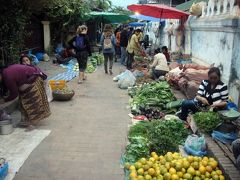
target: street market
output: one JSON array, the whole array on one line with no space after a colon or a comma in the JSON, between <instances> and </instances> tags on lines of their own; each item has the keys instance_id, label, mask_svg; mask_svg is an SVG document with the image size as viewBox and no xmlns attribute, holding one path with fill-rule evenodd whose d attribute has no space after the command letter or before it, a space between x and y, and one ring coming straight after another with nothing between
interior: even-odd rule
<instances>
[{"instance_id":1,"label":"street market","mask_svg":"<svg viewBox=\"0 0 240 180\"><path fill-rule=\"evenodd\" d=\"M239 135L240 123L239 65L240 51L240 0L168 1L137 1L125 2L92 0L88 1L39 1L39 4L21 0L13 9L23 19L12 21L0 18L9 33L2 27L0 50L1 55L0 86L1 91L0 104L0 180L45 179L108 180L192 180L206 179L219 180L229 179L240 180L240 139ZM5 11L15 3L11 0L2 4L3 16L9 16L9 12ZM13 24L22 21L23 27L12 32ZM23 11L20 7L22 2L28 9L28 13L20 15ZM18 37L12 39L17 33Z\"/></svg>"}]
</instances>

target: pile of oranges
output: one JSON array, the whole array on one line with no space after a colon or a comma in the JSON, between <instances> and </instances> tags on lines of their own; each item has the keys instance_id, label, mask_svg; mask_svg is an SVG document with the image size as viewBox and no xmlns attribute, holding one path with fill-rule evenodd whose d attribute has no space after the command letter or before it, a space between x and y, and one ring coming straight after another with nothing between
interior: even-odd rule
<instances>
[{"instance_id":1,"label":"pile of oranges","mask_svg":"<svg viewBox=\"0 0 240 180\"><path fill-rule=\"evenodd\" d=\"M124 167L130 171L130 176L129 174L131 180L179 180L183 179L190 180L199 180L203 179L208 180L208 179L217 180L223 180L225 179L222 172L218 167L218 162L214 158L202 157L191 156L183 157L178 153L174 153L170 152L163 156L159 156L153 151L150 158L146 159L147 158L142 158L138 161L132 165L127 162Z\"/></svg>"}]
</instances>

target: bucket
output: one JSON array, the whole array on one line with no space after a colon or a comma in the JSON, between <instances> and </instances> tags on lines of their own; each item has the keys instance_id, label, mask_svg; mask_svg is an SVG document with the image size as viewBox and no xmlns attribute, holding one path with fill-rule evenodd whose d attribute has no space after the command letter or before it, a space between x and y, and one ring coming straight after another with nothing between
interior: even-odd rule
<instances>
[{"instance_id":1,"label":"bucket","mask_svg":"<svg viewBox=\"0 0 240 180\"><path fill-rule=\"evenodd\" d=\"M0 135L4 135L11 134L12 133L14 129L13 128L13 123L12 125L11 120L3 120L1 121L0 122Z\"/></svg>"}]
</instances>

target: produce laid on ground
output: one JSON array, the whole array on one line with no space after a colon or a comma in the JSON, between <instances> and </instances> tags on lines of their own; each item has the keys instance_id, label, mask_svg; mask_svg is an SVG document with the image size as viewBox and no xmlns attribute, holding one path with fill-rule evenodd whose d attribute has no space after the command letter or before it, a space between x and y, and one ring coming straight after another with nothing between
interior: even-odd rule
<instances>
[{"instance_id":1,"label":"produce laid on ground","mask_svg":"<svg viewBox=\"0 0 240 180\"><path fill-rule=\"evenodd\" d=\"M166 104L175 100L175 98L168 83L164 81L160 81L162 82L156 82L148 83L130 88L128 92L131 97L132 97L131 104L132 115L144 115L150 118L152 117L150 116L156 116L155 118L161 118L160 113L160 112L164 112L168 113L177 111L176 110L172 109L166 109ZM158 117L157 113L159 113L159 117Z\"/></svg>"},{"instance_id":2,"label":"produce laid on ground","mask_svg":"<svg viewBox=\"0 0 240 180\"><path fill-rule=\"evenodd\" d=\"M163 120L147 121L141 122L134 125L130 128L128 135L129 144L127 145L125 154L124 155L124 162L128 162L132 163L138 160L142 156L148 157L151 151L154 151L160 154L164 154L169 151L178 151L178 145L183 144L188 134L188 130L184 128L184 124L179 120L173 119L167 120Z\"/></svg>"},{"instance_id":3,"label":"produce laid on ground","mask_svg":"<svg viewBox=\"0 0 240 180\"><path fill-rule=\"evenodd\" d=\"M97 67L98 66L102 64L104 60L104 58L102 54L97 53L93 53L91 57L89 59L89 63L87 65L86 73L92 73L96 71ZM76 63L73 69L75 71L79 71L79 68L78 63Z\"/></svg>"},{"instance_id":4,"label":"produce laid on ground","mask_svg":"<svg viewBox=\"0 0 240 180\"><path fill-rule=\"evenodd\" d=\"M192 180L210 179L217 180L224 180L223 172L219 169L217 161L213 158L205 157L201 158L201 157L192 156L182 157L179 153L175 152L167 152L166 154L160 155L155 152L152 152L150 157L143 156L133 163L126 163L124 167L127 172L127 179L134 180L177 180L181 179Z\"/></svg>"},{"instance_id":5,"label":"produce laid on ground","mask_svg":"<svg viewBox=\"0 0 240 180\"><path fill-rule=\"evenodd\" d=\"M219 124L223 122L223 121L220 117L220 115L216 112L208 111L210 112L198 112L195 114L194 115L194 119L196 123L198 128L203 132L207 133L211 133Z\"/></svg>"},{"instance_id":6,"label":"produce laid on ground","mask_svg":"<svg viewBox=\"0 0 240 180\"><path fill-rule=\"evenodd\" d=\"M99 65L100 65L104 62L104 58L102 54L97 53L93 53L91 57L89 59L93 66L96 67Z\"/></svg>"},{"instance_id":7,"label":"produce laid on ground","mask_svg":"<svg viewBox=\"0 0 240 180\"><path fill-rule=\"evenodd\" d=\"M62 89L57 89L53 91L53 99L55 100L62 101L66 101L71 100L71 99L74 95L75 94L74 90L71 90L66 87Z\"/></svg>"},{"instance_id":8,"label":"produce laid on ground","mask_svg":"<svg viewBox=\"0 0 240 180\"><path fill-rule=\"evenodd\" d=\"M136 85L140 85L146 83L151 83L155 81L149 76L142 76L144 77L140 77L136 79Z\"/></svg>"}]
</instances>

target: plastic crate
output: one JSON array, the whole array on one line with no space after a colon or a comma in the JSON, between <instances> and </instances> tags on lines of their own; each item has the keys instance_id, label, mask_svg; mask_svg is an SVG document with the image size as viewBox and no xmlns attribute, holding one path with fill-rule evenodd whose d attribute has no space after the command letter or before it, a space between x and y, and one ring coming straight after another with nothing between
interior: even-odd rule
<instances>
[{"instance_id":1,"label":"plastic crate","mask_svg":"<svg viewBox=\"0 0 240 180\"><path fill-rule=\"evenodd\" d=\"M8 173L8 167L9 169L8 163L3 163L5 164L1 167L0 168L0 180L4 180Z\"/></svg>"},{"instance_id":2,"label":"plastic crate","mask_svg":"<svg viewBox=\"0 0 240 180\"><path fill-rule=\"evenodd\" d=\"M52 90L62 89L66 87L66 81L64 80L49 80L49 84Z\"/></svg>"}]
</instances>

